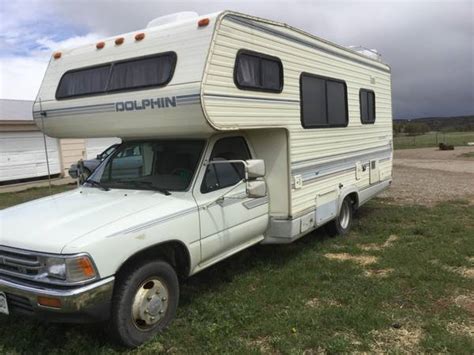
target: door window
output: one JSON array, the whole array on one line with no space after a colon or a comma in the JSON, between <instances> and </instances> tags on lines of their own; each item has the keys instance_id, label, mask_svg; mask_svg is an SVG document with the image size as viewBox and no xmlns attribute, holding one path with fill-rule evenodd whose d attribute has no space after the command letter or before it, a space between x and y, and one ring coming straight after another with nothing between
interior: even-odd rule
<instances>
[{"instance_id":1,"label":"door window","mask_svg":"<svg viewBox=\"0 0 474 355\"><path fill-rule=\"evenodd\" d=\"M242 163L220 163L208 165L201 187L201 193L206 193L214 191L237 184L239 182L245 177L245 171ZM218 140L215 144L210 157L210 161L243 160L247 160L251 158L249 150L245 140L243 137L229 137Z\"/></svg>"}]
</instances>

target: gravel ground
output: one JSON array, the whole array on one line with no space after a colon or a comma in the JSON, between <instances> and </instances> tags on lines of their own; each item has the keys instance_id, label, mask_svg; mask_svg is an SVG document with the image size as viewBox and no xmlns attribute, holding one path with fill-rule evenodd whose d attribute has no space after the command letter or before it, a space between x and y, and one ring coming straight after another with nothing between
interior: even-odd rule
<instances>
[{"instance_id":1,"label":"gravel ground","mask_svg":"<svg viewBox=\"0 0 474 355\"><path fill-rule=\"evenodd\" d=\"M440 151L435 148L409 149L395 151L393 178L393 183L390 189L379 196L388 199L396 203L407 204L420 204L430 206L446 200L467 200L474 205L474 158L460 157L462 153L474 152L474 147L456 147L455 151Z\"/></svg>"}]
</instances>

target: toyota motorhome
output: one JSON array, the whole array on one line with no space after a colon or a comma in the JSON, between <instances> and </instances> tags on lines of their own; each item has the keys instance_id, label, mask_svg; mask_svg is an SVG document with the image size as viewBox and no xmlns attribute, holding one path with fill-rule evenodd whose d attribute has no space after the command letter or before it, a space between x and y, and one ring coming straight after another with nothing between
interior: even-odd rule
<instances>
[{"instance_id":1,"label":"toyota motorhome","mask_svg":"<svg viewBox=\"0 0 474 355\"><path fill-rule=\"evenodd\" d=\"M369 56L324 40L287 25L225 10L205 17L190 12L156 19L143 30L109 38L94 44L54 52L33 108L34 121L48 136L64 138L118 136L123 142L94 172L84 184L75 190L29 202L1 211L0 260L0 313L20 313L58 322L79 322L109 320L111 331L121 343L131 347L141 344L169 324L175 314L179 297L179 278L190 276L254 244L290 243L323 225L328 225L334 233L346 234L351 226L353 212L371 198L388 187L392 179L392 117L390 68L377 56Z\"/></svg>"}]
</instances>

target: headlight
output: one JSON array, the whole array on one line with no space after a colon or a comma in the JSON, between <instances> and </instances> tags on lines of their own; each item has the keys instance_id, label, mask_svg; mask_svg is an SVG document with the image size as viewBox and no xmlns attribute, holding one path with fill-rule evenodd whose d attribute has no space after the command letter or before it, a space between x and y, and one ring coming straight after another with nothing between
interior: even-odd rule
<instances>
[{"instance_id":1,"label":"headlight","mask_svg":"<svg viewBox=\"0 0 474 355\"><path fill-rule=\"evenodd\" d=\"M97 278L98 274L94 265L90 257L86 255L80 255L76 256L61 257L51 256L41 256L40 261L42 266L36 278L39 281L55 283L73 284L91 280Z\"/></svg>"}]
</instances>

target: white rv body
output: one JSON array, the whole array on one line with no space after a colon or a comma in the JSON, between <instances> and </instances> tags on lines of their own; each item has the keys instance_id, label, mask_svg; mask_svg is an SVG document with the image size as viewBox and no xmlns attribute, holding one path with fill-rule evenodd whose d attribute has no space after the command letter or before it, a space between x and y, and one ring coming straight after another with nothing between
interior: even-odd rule
<instances>
[{"instance_id":1,"label":"white rv body","mask_svg":"<svg viewBox=\"0 0 474 355\"><path fill-rule=\"evenodd\" d=\"M392 180L392 113L390 68L380 61L324 40L286 25L229 11L225 11L197 18L191 14L177 16L178 22L152 21L149 28L107 39L100 45L93 44L63 51L51 59L33 109L34 119L48 136L65 138L119 136L124 143L148 139L203 139L206 143L189 189L166 196L148 191L103 191L89 186L57 196L21 205L1 212L6 221L0 239L0 257L2 247L34 250L46 253L86 253L92 257L102 280L113 280L118 269L139 252L166 243L182 246L188 258L185 275L191 275L245 248L258 243L288 243L337 218L344 200L349 198L355 209L389 186ZM177 53L177 62L171 79L166 86L62 99L55 97L62 76L69 71L170 51ZM204 193L200 190L214 145L221 137L244 137L252 159L264 160L267 196L251 197L245 184ZM300 84L303 73L345 82L348 123L342 127L304 128L302 124L302 97ZM243 90L236 86L235 72L236 58L241 49L280 59L284 81L280 92ZM375 122L366 125L361 122L360 89L370 90L375 96ZM21 228L17 221L27 221L30 215L35 224L56 217L56 221L18 242L17 235L28 235L28 222ZM40 235L49 234L49 242L40 242ZM75 232L63 238L69 228ZM201 19L208 19L202 26L197 24ZM123 39L121 44L115 44L118 37ZM75 215L74 206L81 207ZM80 218L88 220L81 225Z\"/></svg>"}]
</instances>

